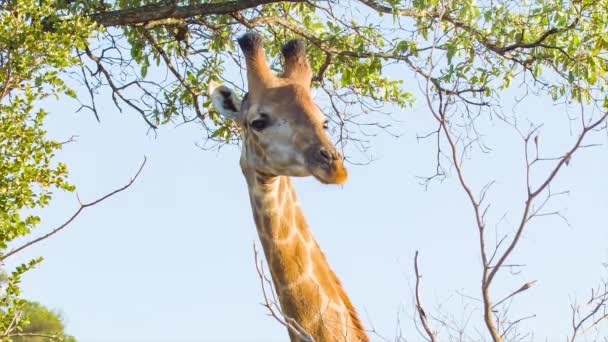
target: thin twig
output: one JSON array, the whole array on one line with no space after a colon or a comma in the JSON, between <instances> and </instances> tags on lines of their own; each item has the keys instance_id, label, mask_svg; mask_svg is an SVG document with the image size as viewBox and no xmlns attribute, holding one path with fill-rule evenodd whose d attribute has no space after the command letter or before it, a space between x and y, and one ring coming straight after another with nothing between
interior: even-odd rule
<instances>
[{"instance_id":1,"label":"thin twig","mask_svg":"<svg viewBox=\"0 0 608 342\"><path fill-rule=\"evenodd\" d=\"M533 284L537 282L536 280L523 284L519 289L518 289L514 291L510 294L492 306L492 310L493 309L507 300L520 293L525 291L529 289L533 286Z\"/></svg>"},{"instance_id":2,"label":"thin twig","mask_svg":"<svg viewBox=\"0 0 608 342\"><path fill-rule=\"evenodd\" d=\"M253 244L255 266L259 277L262 289L262 293L264 300L263 306L269 310L271 316L281 324L289 329L288 330L298 337L301 342L315 342L315 339L294 319L284 314L278 306L276 299L274 296L274 290L272 287L272 283L266 278L262 263L259 259L258 252L255 242ZM268 283L271 288L273 299L271 302L266 291L266 283Z\"/></svg>"}]
</instances>

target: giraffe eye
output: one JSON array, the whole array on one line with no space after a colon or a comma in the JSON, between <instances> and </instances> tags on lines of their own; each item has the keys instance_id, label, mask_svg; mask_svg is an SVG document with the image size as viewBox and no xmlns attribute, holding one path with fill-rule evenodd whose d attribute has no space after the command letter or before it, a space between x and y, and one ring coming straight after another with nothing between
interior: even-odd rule
<instances>
[{"instance_id":1,"label":"giraffe eye","mask_svg":"<svg viewBox=\"0 0 608 342\"><path fill-rule=\"evenodd\" d=\"M323 129L327 130L329 128L329 124L328 120L325 120L323 123Z\"/></svg>"},{"instance_id":2,"label":"giraffe eye","mask_svg":"<svg viewBox=\"0 0 608 342\"><path fill-rule=\"evenodd\" d=\"M260 118L253 120L250 124L250 126L254 129L258 131L260 131L264 129L268 126L269 120L268 115L263 113L261 115L260 113Z\"/></svg>"},{"instance_id":3,"label":"giraffe eye","mask_svg":"<svg viewBox=\"0 0 608 342\"><path fill-rule=\"evenodd\" d=\"M260 119L259 119L251 122L250 125L253 129L260 131L267 127L267 123L266 120Z\"/></svg>"}]
</instances>

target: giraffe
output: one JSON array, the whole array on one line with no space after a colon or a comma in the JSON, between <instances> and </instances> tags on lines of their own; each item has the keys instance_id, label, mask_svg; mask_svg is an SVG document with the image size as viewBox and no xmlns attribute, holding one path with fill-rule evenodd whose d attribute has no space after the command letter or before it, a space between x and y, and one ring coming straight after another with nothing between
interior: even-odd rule
<instances>
[{"instance_id":1,"label":"giraffe","mask_svg":"<svg viewBox=\"0 0 608 342\"><path fill-rule=\"evenodd\" d=\"M209 82L209 94L212 103L221 114L237 123L242 141L240 165L247 184L253 216L283 314L296 322L315 341L369 341L354 307L309 229L290 179L291 176L313 176L324 184L343 184L347 178L347 171L343 164L342 157L333 145L326 131L327 122L323 114L313 101L310 91L312 72L301 40L292 40L283 45L284 69L282 75L273 75L266 61L261 35L250 31L237 40L245 57L248 83L248 93L242 100L227 86ZM292 328L288 330L291 341L302 341L304 335L298 335Z\"/></svg>"}]
</instances>

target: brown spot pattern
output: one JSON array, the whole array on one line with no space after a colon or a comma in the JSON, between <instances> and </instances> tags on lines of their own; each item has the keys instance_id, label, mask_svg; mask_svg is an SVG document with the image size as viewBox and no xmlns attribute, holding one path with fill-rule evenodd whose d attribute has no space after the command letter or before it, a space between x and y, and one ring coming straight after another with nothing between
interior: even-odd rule
<instances>
[{"instance_id":1,"label":"brown spot pattern","mask_svg":"<svg viewBox=\"0 0 608 342\"><path fill-rule=\"evenodd\" d=\"M281 307L284 313L295 320L318 341L368 341L368 338L354 308L335 273L331 269L322 251L309 230L301 209L298 205L294 190L288 177L272 177L257 175L253 177L247 177L250 189L250 194L255 217L259 232L264 232L262 244L278 295Z\"/></svg>"}]
</instances>

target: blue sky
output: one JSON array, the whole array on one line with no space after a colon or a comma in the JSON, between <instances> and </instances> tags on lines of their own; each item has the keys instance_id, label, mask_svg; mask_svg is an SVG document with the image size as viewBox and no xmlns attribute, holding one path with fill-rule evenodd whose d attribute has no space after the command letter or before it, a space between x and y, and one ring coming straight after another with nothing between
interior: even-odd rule
<instances>
[{"instance_id":1,"label":"blue sky","mask_svg":"<svg viewBox=\"0 0 608 342\"><path fill-rule=\"evenodd\" d=\"M46 257L43 265L24 276L24 296L61 311L67 323L67 331L83 341L255 341L287 340L286 330L270 318L260 303L263 298L254 266L252 244L257 241L244 179L238 165L239 147L227 146L218 151L203 151L195 145L202 142L204 134L196 124L162 127L156 136L148 134L145 124L135 112L120 114L106 95L99 103L101 124L86 112L75 113L78 105L69 101L44 104L49 114L47 126L50 136L61 141L77 134L77 142L66 145L56 158L69 164L71 180L83 201L92 200L124 184L135 173L145 154L149 160L139 179L130 189L83 213L68 229L23 253L8 265L39 255ZM350 180L342 187L321 185L313 179L296 179L295 186L314 234L368 327L393 340L400 329L409 340L420 340L412 326L413 253L419 249L426 313L452 315L456 325L471 318L470 331L479 326L480 304L459 294L479 298L480 261L474 215L453 173L442 183L435 183L426 190L416 177L433 174L434 148L432 142L418 142L415 137L434 128L432 119L418 93L418 103L410 110L393 113L401 138L381 135L373 139L374 162L365 166L349 165ZM502 273L494 290L497 300L530 280L539 280L534 288L517 297L511 304L512 318L537 314L521 327L535 331L534 340L555 340L570 332L570 303L578 297L581 301L606 273L601 263L608 261L608 232L606 225L608 179L605 175L608 165L606 146L581 151L556 179L554 190L570 190L570 195L554 200L552 208L565 210L570 226L557 218L543 218L531 224L511 262L527 264L518 274ZM495 119L481 122L492 154L476 154L464 163L464 171L477 191L490 180L498 180L491 193L490 226L511 233L524 202L522 144L513 129ZM520 116L538 122L550 120L541 133L541 148L562 153L574 141L564 107L529 98L517 107ZM44 210L40 234L60 225L79 205L74 194L59 194L53 204ZM592 141L606 143L606 133L600 133ZM507 219L494 226L505 213ZM502 104L511 106L507 95ZM439 336L448 336L443 328Z\"/></svg>"}]
</instances>

